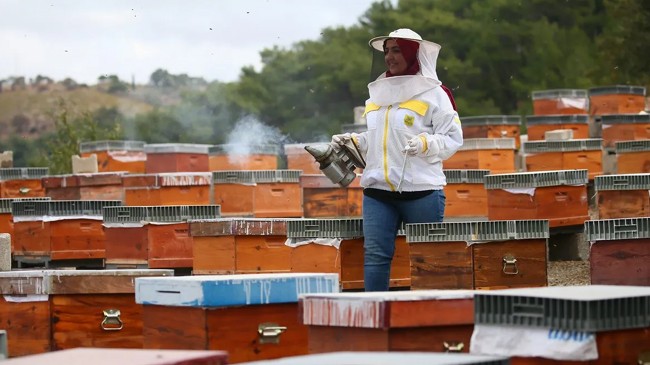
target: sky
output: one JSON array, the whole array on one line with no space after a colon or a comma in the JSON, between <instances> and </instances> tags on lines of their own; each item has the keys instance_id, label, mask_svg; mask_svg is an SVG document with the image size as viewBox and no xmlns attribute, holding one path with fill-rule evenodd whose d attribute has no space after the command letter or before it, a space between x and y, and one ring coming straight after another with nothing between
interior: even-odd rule
<instances>
[{"instance_id":1,"label":"sky","mask_svg":"<svg viewBox=\"0 0 650 365\"><path fill-rule=\"evenodd\" d=\"M260 51L276 46L287 49L297 42L305 40L318 40L323 28L358 25L359 19L375 0L0 0L0 80L13 76L24 76L26 80L41 75L60 81L68 77L79 83L94 84L101 75L116 75L123 81L145 84L156 69L161 68L172 74L186 74L192 77L201 77L209 81L233 82L237 80L242 67L252 66L259 71L261 66Z\"/></svg>"}]
</instances>

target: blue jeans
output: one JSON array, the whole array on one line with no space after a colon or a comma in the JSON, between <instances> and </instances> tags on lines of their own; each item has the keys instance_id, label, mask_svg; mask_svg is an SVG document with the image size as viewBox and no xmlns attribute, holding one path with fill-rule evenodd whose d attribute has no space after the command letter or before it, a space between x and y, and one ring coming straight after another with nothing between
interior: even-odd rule
<instances>
[{"instance_id":1,"label":"blue jeans","mask_svg":"<svg viewBox=\"0 0 650 365\"><path fill-rule=\"evenodd\" d=\"M364 279L365 291L385 291L389 290L390 269L395 250L395 242L398 230L402 223L414 223L441 222L443 219L445 203L444 190L437 190L425 197L413 200L398 200L394 199L382 200L363 195L363 222L364 244Z\"/></svg>"}]
</instances>

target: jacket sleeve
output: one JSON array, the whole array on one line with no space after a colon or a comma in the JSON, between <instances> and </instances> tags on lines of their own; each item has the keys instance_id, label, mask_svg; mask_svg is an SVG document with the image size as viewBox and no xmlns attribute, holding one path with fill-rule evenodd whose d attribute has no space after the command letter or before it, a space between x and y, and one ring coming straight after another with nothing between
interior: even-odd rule
<instances>
[{"instance_id":1,"label":"jacket sleeve","mask_svg":"<svg viewBox=\"0 0 650 365\"><path fill-rule=\"evenodd\" d=\"M351 134L353 142L354 142L359 150L359 151L364 159L366 159L366 157L368 149L367 136L367 132L363 132L361 133L353 133Z\"/></svg>"},{"instance_id":2,"label":"jacket sleeve","mask_svg":"<svg viewBox=\"0 0 650 365\"><path fill-rule=\"evenodd\" d=\"M460 119L457 113L453 111L442 113L438 116L434 116L433 121L433 133L426 136L428 146L427 155L430 159L430 163L436 160L445 160L452 156L463 144L463 136ZM437 156L432 153L438 151Z\"/></svg>"}]
</instances>

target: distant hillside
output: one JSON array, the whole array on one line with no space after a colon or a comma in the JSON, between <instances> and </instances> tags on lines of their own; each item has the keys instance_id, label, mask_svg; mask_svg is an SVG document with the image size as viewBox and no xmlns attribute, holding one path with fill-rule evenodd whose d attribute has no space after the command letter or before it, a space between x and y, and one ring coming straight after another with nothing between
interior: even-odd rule
<instances>
[{"instance_id":1,"label":"distant hillside","mask_svg":"<svg viewBox=\"0 0 650 365\"><path fill-rule=\"evenodd\" d=\"M32 139L37 137L53 128L53 120L49 116L54 110L60 98L64 99L67 104L73 106L81 111L92 111L104 107L110 108L115 106L125 117L131 117L138 114L151 111L154 107L151 103L145 102L148 98L143 98L143 90L137 90L133 92L128 92L123 95L110 94L100 90L96 87L81 87L71 90L67 90L59 85L54 84L47 89L26 88L22 90L0 92L0 140L12 135L20 135L25 138Z\"/></svg>"}]
</instances>

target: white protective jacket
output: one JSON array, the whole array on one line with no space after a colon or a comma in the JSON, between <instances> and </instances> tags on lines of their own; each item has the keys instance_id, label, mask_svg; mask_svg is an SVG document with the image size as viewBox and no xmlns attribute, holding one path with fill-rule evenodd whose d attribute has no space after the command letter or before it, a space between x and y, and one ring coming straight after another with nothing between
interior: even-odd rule
<instances>
[{"instance_id":1,"label":"white protective jacket","mask_svg":"<svg viewBox=\"0 0 650 365\"><path fill-rule=\"evenodd\" d=\"M366 160L366 166L363 172L360 183L364 188L372 188L396 192L401 179L400 191L440 190L447 183L442 169L442 161L453 155L463 145L463 137L459 116L453 108L448 96L440 86L435 70L435 65L439 48L427 47L426 41L421 43L418 55L420 62L421 72L416 75L386 77L382 74L378 79L368 85L370 98L366 101L365 113L368 130L362 133L351 135ZM404 148L410 139L422 134L426 140L427 145L423 154L405 157Z\"/></svg>"}]
</instances>

